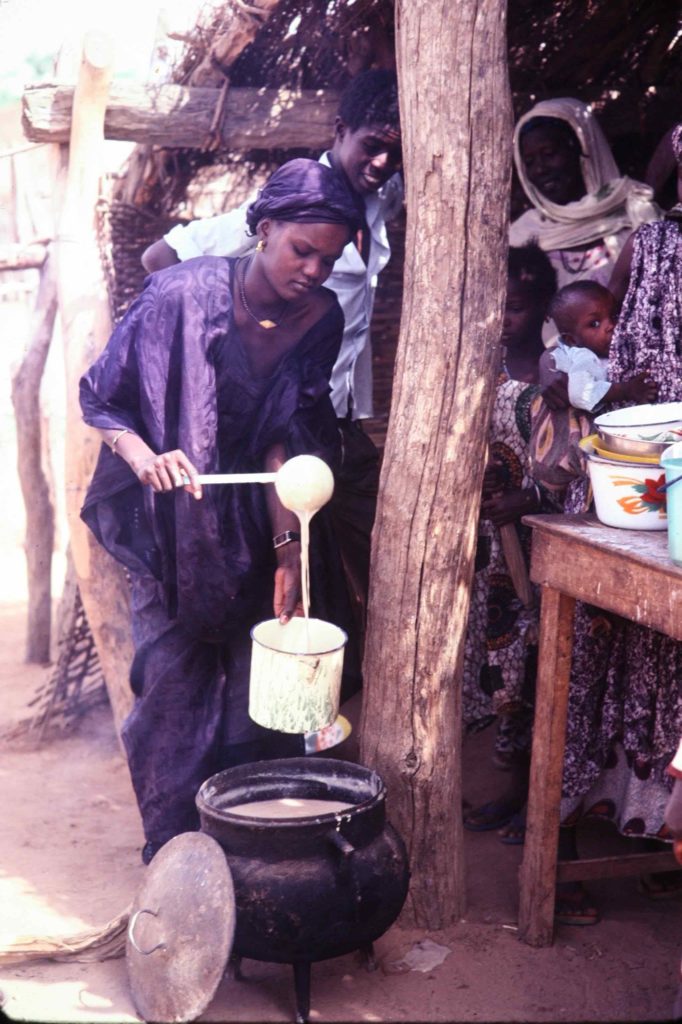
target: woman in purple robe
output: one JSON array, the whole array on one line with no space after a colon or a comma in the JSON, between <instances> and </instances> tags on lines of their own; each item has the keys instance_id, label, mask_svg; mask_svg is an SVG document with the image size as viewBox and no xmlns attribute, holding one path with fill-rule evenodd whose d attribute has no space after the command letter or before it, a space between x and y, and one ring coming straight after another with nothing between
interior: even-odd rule
<instances>
[{"instance_id":1,"label":"woman in purple robe","mask_svg":"<svg viewBox=\"0 0 682 1024\"><path fill-rule=\"evenodd\" d=\"M199 827L194 795L205 778L233 764L299 752L301 740L258 727L247 715L251 626L273 613L285 622L301 607L300 550L297 518L279 503L273 485L200 486L199 473L276 471L287 458L303 453L319 455L334 467L337 454L336 418L329 396L329 379L343 335L343 315L333 292L321 287L359 222L356 202L335 172L315 161L299 159L284 165L270 179L249 211L249 225L259 238L255 254L241 259L202 256L151 275L99 358L80 383L84 421L99 430L104 442L81 516L107 550L130 570L135 654L130 677L136 701L121 734L145 831L144 863L173 835ZM347 606L338 556L323 509L315 518L311 535L311 575L314 613L346 625Z\"/></svg>"}]
</instances>

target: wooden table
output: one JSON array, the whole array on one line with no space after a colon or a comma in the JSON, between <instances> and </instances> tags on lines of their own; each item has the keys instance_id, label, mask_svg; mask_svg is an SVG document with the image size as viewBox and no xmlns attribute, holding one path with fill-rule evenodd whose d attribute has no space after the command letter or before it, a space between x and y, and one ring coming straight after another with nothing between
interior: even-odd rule
<instances>
[{"instance_id":1,"label":"wooden table","mask_svg":"<svg viewBox=\"0 0 682 1024\"><path fill-rule=\"evenodd\" d=\"M577 598L682 641L682 569L673 564L668 555L667 532L622 530L602 525L594 516L542 515L525 517L523 522L533 528L531 579L542 586L537 684L526 836L520 880L519 938L536 947L552 943L556 882L620 876L672 869L676 866L672 853L650 853L557 863L557 845L572 647L573 615Z\"/></svg>"}]
</instances>

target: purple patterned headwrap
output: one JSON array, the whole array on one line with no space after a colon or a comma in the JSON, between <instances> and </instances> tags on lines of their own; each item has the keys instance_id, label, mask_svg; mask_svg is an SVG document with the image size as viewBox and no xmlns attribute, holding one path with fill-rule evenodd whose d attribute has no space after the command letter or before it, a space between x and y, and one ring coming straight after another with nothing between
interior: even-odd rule
<instances>
[{"instance_id":1,"label":"purple patterned headwrap","mask_svg":"<svg viewBox=\"0 0 682 1024\"><path fill-rule=\"evenodd\" d=\"M361 199L353 194L340 175L331 168L311 159L297 158L282 165L268 180L260 192L256 201L249 206L247 213L247 223L252 233L260 220L267 217L279 220L303 222L321 222L346 224L353 234L362 224Z\"/></svg>"},{"instance_id":2,"label":"purple patterned headwrap","mask_svg":"<svg viewBox=\"0 0 682 1024\"><path fill-rule=\"evenodd\" d=\"M677 163L682 163L682 123L680 123L674 128L671 139L673 152Z\"/></svg>"}]
</instances>

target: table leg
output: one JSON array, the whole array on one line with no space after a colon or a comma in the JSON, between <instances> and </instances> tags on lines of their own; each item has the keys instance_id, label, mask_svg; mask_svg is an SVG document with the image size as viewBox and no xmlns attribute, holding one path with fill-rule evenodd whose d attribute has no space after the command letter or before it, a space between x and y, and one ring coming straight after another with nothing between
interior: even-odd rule
<instances>
[{"instance_id":1,"label":"table leg","mask_svg":"<svg viewBox=\"0 0 682 1024\"><path fill-rule=\"evenodd\" d=\"M560 805L571 661L575 599L544 585L542 589L536 696L526 833L523 858L520 874L519 938L532 946L543 946L552 944Z\"/></svg>"}]
</instances>

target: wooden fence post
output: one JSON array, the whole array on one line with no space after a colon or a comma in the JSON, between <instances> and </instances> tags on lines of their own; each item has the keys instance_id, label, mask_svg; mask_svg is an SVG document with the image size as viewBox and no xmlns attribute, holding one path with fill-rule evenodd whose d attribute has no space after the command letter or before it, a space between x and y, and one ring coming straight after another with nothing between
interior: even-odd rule
<instances>
[{"instance_id":1,"label":"wooden fence post","mask_svg":"<svg viewBox=\"0 0 682 1024\"><path fill-rule=\"evenodd\" d=\"M128 586L122 569L99 545L78 516L93 471L100 443L97 433L83 423L78 402L78 383L81 376L97 357L109 338L111 327L107 295L95 227L103 140L103 122L111 74L111 46L108 38L94 32L84 40L82 61L74 99L67 177L57 239L59 305L63 332L67 397L65 474L67 515L72 551L81 597L97 649L118 732L133 700L127 677L132 656Z\"/></svg>"},{"instance_id":2,"label":"wooden fence post","mask_svg":"<svg viewBox=\"0 0 682 1024\"><path fill-rule=\"evenodd\" d=\"M57 310L56 282L53 261L48 257L42 265L40 280L31 326L31 336L28 349L12 379L12 400L15 412L17 435L17 468L26 511L25 549L27 564L28 604L26 650L25 660L29 663L47 664L50 660L51 614L51 570L55 531L55 515L50 492L50 484L44 469L44 447L41 439L43 427L40 405L40 386L50 346Z\"/></svg>"}]
</instances>

